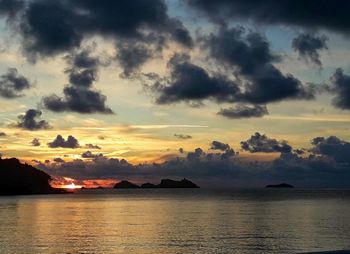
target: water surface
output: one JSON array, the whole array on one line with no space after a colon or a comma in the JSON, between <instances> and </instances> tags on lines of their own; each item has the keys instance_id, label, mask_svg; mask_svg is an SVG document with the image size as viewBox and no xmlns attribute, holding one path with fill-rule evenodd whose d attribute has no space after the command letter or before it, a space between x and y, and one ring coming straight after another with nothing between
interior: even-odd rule
<instances>
[{"instance_id":1,"label":"water surface","mask_svg":"<svg viewBox=\"0 0 350 254\"><path fill-rule=\"evenodd\" d=\"M337 249L350 249L350 190L324 190L272 189L240 190L170 189L137 189L135 190L81 190L74 194L64 195L52 195L0 197L0 253L153 253L291 253Z\"/></svg>"}]
</instances>

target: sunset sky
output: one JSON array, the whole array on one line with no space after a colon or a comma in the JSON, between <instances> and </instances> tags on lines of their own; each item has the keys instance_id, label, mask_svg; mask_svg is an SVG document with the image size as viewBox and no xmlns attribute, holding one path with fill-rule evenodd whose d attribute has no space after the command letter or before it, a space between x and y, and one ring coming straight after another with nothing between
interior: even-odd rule
<instances>
[{"instance_id":1,"label":"sunset sky","mask_svg":"<svg viewBox=\"0 0 350 254\"><path fill-rule=\"evenodd\" d=\"M350 186L350 34L349 1L297 1L155 0L151 1L35 0L0 0L0 152L3 158L16 157L45 171L60 181L96 185L113 183L113 179L127 179L156 181L165 177L181 178L185 177L204 182L254 186L279 181L291 182L303 186Z\"/></svg>"}]
</instances>

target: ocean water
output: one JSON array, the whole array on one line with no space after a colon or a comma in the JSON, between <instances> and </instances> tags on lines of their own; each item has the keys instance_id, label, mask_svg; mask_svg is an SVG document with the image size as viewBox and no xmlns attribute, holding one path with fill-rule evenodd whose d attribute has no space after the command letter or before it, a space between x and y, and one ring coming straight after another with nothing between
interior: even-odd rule
<instances>
[{"instance_id":1,"label":"ocean water","mask_svg":"<svg viewBox=\"0 0 350 254\"><path fill-rule=\"evenodd\" d=\"M350 190L344 190L257 189L209 190L201 189L138 189L134 190L79 190L75 194L28 196L0 197L0 253L126 253L286 253L292 253L341 249L350 249Z\"/></svg>"}]
</instances>

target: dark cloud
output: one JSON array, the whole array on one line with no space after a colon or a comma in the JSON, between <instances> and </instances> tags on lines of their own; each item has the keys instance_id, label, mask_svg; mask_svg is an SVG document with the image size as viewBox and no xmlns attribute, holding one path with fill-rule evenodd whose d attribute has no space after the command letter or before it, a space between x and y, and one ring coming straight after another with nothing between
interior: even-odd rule
<instances>
[{"instance_id":1,"label":"dark cloud","mask_svg":"<svg viewBox=\"0 0 350 254\"><path fill-rule=\"evenodd\" d=\"M258 105L249 105L251 106L244 104L237 104L236 106L228 108L222 108L217 114L228 118L235 119L243 118L262 117L268 114L268 110L267 110L266 106Z\"/></svg>"},{"instance_id":2,"label":"dark cloud","mask_svg":"<svg viewBox=\"0 0 350 254\"><path fill-rule=\"evenodd\" d=\"M243 150L251 152L251 153L262 152L268 153L273 152L289 153L292 151L292 147L288 144L288 142L283 140L281 141L267 137L267 136L258 132L255 133L255 134L251 136L248 140L244 141L241 142L241 147Z\"/></svg>"},{"instance_id":3,"label":"dark cloud","mask_svg":"<svg viewBox=\"0 0 350 254\"><path fill-rule=\"evenodd\" d=\"M87 48L77 53L74 53L65 57L67 61L70 65L70 68L68 68L64 71L69 75L69 82L73 85L79 87L84 87L88 88L92 86L93 82L96 81L97 77L98 68L101 63L98 57L91 56L93 48Z\"/></svg>"},{"instance_id":4,"label":"dark cloud","mask_svg":"<svg viewBox=\"0 0 350 254\"><path fill-rule=\"evenodd\" d=\"M315 146L312 149L312 153L324 155L332 158L336 161L342 163L346 162L346 163L350 164L350 143L340 139L335 136L331 136L327 138L323 137L317 137L312 140L312 144Z\"/></svg>"},{"instance_id":5,"label":"dark cloud","mask_svg":"<svg viewBox=\"0 0 350 254\"><path fill-rule=\"evenodd\" d=\"M226 144L219 141L212 141L210 149L213 150L218 150L225 151L231 148L229 144Z\"/></svg>"},{"instance_id":6,"label":"dark cloud","mask_svg":"<svg viewBox=\"0 0 350 254\"><path fill-rule=\"evenodd\" d=\"M163 0L147 1L139 0L131 1L123 0L119 1L107 0L102 3L91 0L79 0L69 1L63 0L51 1L40 0L36 1L25 1L26 8L18 8L12 13L18 13L17 9L21 9L19 15L12 15L12 21L18 24L18 31L22 38L23 50L30 60L34 61L39 57L52 56L75 49L81 46L83 39L95 36L99 36L117 41L123 40L128 41L136 40L146 42L150 44L159 43L159 37L164 37L168 40L173 40L184 46L190 47L194 44L188 31L179 20L169 17L167 11L167 6ZM2 14L10 16L10 6L7 6L7 11Z\"/></svg>"},{"instance_id":7,"label":"dark cloud","mask_svg":"<svg viewBox=\"0 0 350 254\"><path fill-rule=\"evenodd\" d=\"M18 116L18 122L15 124L11 125L11 126L19 128L21 128L32 131L43 129L47 129L51 128L51 127L48 122L44 120L40 120L41 114L42 116L42 111L34 109L29 109L23 114Z\"/></svg>"},{"instance_id":8,"label":"dark cloud","mask_svg":"<svg viewBox=\"0 0 350 254\"><path fill-rule=\"evenodd\" d=\"M217 22L225 22L228 20L239 20L244 19L252 21L258 24L276 24L289 25L313 30L318 29L326 29L333 32L336 31L347 35L349 34L350 22L347 11L350 7L350 2L346 0L337 0L331 1L323 0L316 3L312 0L287 0L281 1L271 0L263 1L255 0L251 1L231 0L220 0L216 1L206 0L187 0L187 3L191 6L202 11L213 20Z\"/></svg>"},{"instance_id":9,"label":"dark cloud","mask_svg":"<svg viewBox=\"0 0 350 254\"><path fill-rule=\"evenodd\" d=\"M62 158L56 157L58 158L54 158L53 161L57 163L64 163L65 162Z\"/></svg>"},{"instance_id":10,"label":"dark cloud","mask_svg":"<svg viewBox=\"0 0 350 254\"><path fill-rule=\"evenodd\" d=\"M38 138L34 138L31 142L31 145L34 146L40 146L41 144L40 140Z\"/></svg>"},{"instance_id":11,"label":"dark cloud","mask_svg":"<svg viewBox=\"0 0 350 254\"><path fill-rule=\"evenodd\" d=\"M54 141L48 143L48 146L51 148L60 148L58 147L65 148L73 148L71 149L79 148L80 146L78 140L74 137L70 135L66 138L68 139L66 141L61 135L57 135L57 136L54 140Z\"/></svg>"},{"instance_id":12,"label":"dark cloud","mask_svg":"<svg viewBox=\"0 0 350 254\"><path fill-rule=\"evenodd\" d=\"M2 137L6 136L6 133L4 132L0 132L0 137Z\"/></svg>"},{"instance_id":13,"label":"dark cloud","mask_svg":"<svg viewBox=\"0 0 350 254\"><path fill-rule=\"evenodd\" d=\"M200 159L202 155L203 156L205 154L203 150L204 149L198 148L196 148L193 152L189 152L187 155L187 159L189 160L193 160Z\"/></svg>"},{"instance_id":14,"label":"dark cloud","mask_svg":"<svg viewBox=\"0 0 350 254\"><path fill-rule=\"evenodd\" d=\"M94 154L90 151L85 151L87 152L82 153L81 157L84 158L94 158L103 157L103 154L102 153Z\"/></svg>"},{"instance_id":15,"label":"dark cloud","mask_svg":"<svg viewBox=\"0 0 350 254\"><path fill-rule=\"evenodd\" d=\"M248 32L241 27L228 28L222 25L218 32L205 36L199 37L204 49L209 51L210 56L208 60L214 63L223 71L233 73L234 78L229 76L212 72L192 63L189 55L185 54L176 54L169 60L168 65L170 76L162 77L152 74L144 75L152 84L145 87L156 94L156 102L159 104L166 104L184 101L194 105L201 105L203 100L210 100L220 103L226 102L231 103L240 103L241 105L235 108L237 112L234 116L248 117L253 116L260 116L267 113L267 109L260 105L290 99L313 99L316 91L315 85L304 85L297 79L290 74L284 74L273 65L280 61L280 57L271 52L269 43L262 35L252 32ZM241 106L246 103L253 107ZM228 114L228 110L222 112Z\"/></svg>"},{"instance_id":16,"label":"dark cloud","mask_svg":"<svg viewBox=\"0 0 350 254\"><path fill-rule=\"evenodd\" d=\"M24 95L20 92L24 92L22 91L28 89L32 86L31 85L27 78L22 75L19 74L17 69L15 68L9 68L6 74L1 75L0 78L0 96L10 99L22 96Z\"/></svg>"},{"instance_id":17,"label":"dark cloud","mask_svg":"<svg viewBox=\"0 0 350 254\"><path fill-rule=\"evenodd\" d=\"M333 103L336 107L347 110L350 110L350 76L345 74L341 68L338 68L335 72L331 78L332 85L331 87L331 91L335 93L336 95L337 96L333 99Z\"/></svg>"},{"instance_id":18,"label":"dark cloud","mask_svg":"<svg viewBox=\"0 0 350 254\"><path fill-rule=\"evenodd\" d=\"M116 57L119 63L123 68L123 73L122 71L121 77L128 78L132 76L146 61L152 57L154 53L150 48L143 44L139 43L135 43L130 45L130 43L119 43L118 50Z\"/></svg>"},{"instance_id":19,"label":"dark cloud","mask_svg":"<svg viewBox=\"0 0 350 254\"><path fill-rule=\"evenodd\" d=\"M101 94L98 90L88 90L88 89L71 86L66 86L63 91L64 95L64 99L54 94L43 98L42 103L44 107L52 111L57 112L71 111L81 113L94 113L113 114L113 111L109 107L105 105L106 100L106 96Z\"/></svg>"},{"instance_id":20,"label":"dark cloud","mask_svg":"<svg viewBox=\"0 0 350 254\"><path fill-rule=\"evenodd\" d=\"M185 139L190 139L193 137L191 135L183 134L174 134L174 136L180 139L182 139L187 140Z\"/></svg>"},{"instance_id":21,"label":"dark cloud","mask_svg":"<svg viewBox=\"0 0 350 254\"><path fill-rule=\"evenodd\" d=\"M57 112L71 111L74 112L90 114L92 113L113 114L113 112L106 104L107 97L97 90L91 87L97 77L98 67L100 63L99 59L91 56L91 49L85 49L80 52L65 56L70 66L65 72L69 75L70 85L66 85L63 90L64 97L60 97L55 94L43 97L41 102L42 106L52 111Z\"/></svg>"},{"instance_id":22,"label":"dark cloud","mask_svg":"<svg viewBox=\"0 0 350 254\"><path fill-rule=\"evenodd\" d=\"M310 99L314 97L313 91L304 87L301 82L290 74L285 75L272 64L279 61L280 57L272 53L268 41L261 35L254 32L247 32L241 27L228 28L222 25L218 33L212 34L206 38L204 37L204 41L205 47L209 49L211 57L217 60L219 64L222 64L233 71L239 80L242 80L244 85L244 92L238 96L236 94L236 101L241 101L256 104L262 104L279 101L287 99Z\"/></svg>"},{"instance_id":23,"label":"dark cloud","mask_svg":"<svg viewBox=\"0 0 350 254\"><path fill-rule=\"evenodd\" d=\"M204 68L190 63L190 59L188 55L183 55L175 54L169 61L168 66L170 69L170 76L164 79L158 78L151 88L155 92L159 95L156 101L160 104L164 104L185 101L189 102L194 101L199 101L207 99L211 99L217 101L231 101L239 90L238 86L233 82L222 76L208 73Z\"/></svg>"},{"instance_id":24,"label":"dark cloud","mask_svg":"<svg viewBox=\"0 0 350 254\"><path fill-rule=\"evenodd\" d=\"M92 144L86 144L85 147L89 149L99 149L100 151L101 147L100 146Z\"/></svg>"},{"instance_id":25,"label":"dark cloud","mask_svg":"<svg viewBox=\"0 0 350 254\"><path fill-rule=\"evenodd\" d=\"M327 42L328 38L324 35L318 36L313 34L307 33L302 33L304 34L299 34L297 37L293 39L292 44L292 48L298 53L300 57L306 60L306 62L310 61L316 65L320 66L321 68L322 64L320 60L319 51L322 50L326 50L328 49Z\"/></svg>"},{"instance_id":26,"label":"dark cloud","mask_svg":"<svg viewBox=\"0 0 350 254\"><path fill-rule=\"evenodd\" d=\"M224 153L216 154L208 153L206 156L211 159L216 156L218 156L223 160L228 159L236 154L229 144L226 144L219 141L212 141L210 149L213 150L218 150L223 152Z\"/></svg>"},{"instance_id":27,"label":"dark cloud","mask_svg":"<svg viewBox=\"0 0 350 254\"><path fill-rule=\"evenodd\" d=\"M11 18L13 18L19 11L23 9L24 5L24 2L21 0L0 0L0 15L7 15Z\"/></svg>"}]
</instances>

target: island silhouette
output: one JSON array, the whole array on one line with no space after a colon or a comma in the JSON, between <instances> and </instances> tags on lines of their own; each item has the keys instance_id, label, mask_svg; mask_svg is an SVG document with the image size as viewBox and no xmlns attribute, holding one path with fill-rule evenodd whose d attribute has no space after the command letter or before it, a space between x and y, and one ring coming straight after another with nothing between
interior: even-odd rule
<instances>
[{"instance_id":1,"label":"island silhouette","mask_svg":"<svg viewBox=\"0 0 350 254\"><path fill-rule=\"evenodd\" d=\"M185 178L181 179L183 180L178 181L170 179L162 179L160 183L159 184L145 183L140 186L137 185L126 180L121 181L117 183L114 185L114 189L124 189L129 188L127 189L144 188L193 188L200 188L199 186L189 180Z\"/></svg>"},{"instance_id":2,"label":"island silhouette","mask_svg":"<svg viewBox=\"0 0 350 254\"><path fill-rule=\"evenodd\" d=\"M294 186L286 183L282 183L280 184L270 185L266 185L265 189L266 188L294 188Z\"/></svg>"},{"instance_id":3,"label":"island silhouette","mask_svg":"<svg viewBox=\"0 0 350 254\"><path fill-rule=\"evenodd\" d=\"M17 158L4 159L0 158L0 195L18 195L41 194L55 194L68 193L62 189L53 188L49 183L51 179L52 180L51 176L42 171L37 169L30 165L21 163Z\"/></svg>"}]
</instances>

